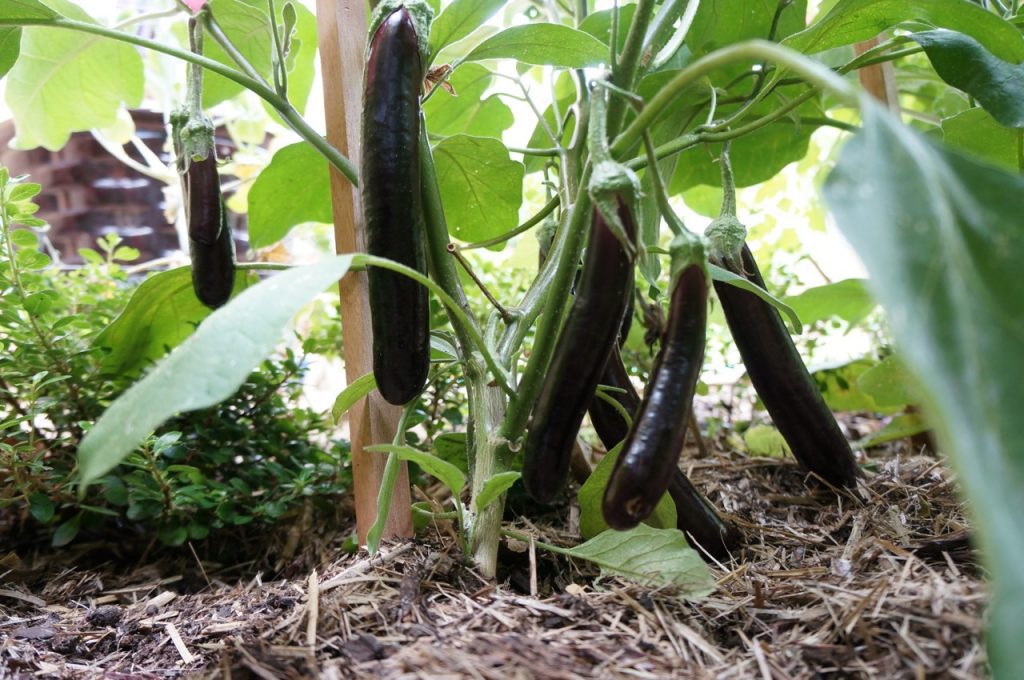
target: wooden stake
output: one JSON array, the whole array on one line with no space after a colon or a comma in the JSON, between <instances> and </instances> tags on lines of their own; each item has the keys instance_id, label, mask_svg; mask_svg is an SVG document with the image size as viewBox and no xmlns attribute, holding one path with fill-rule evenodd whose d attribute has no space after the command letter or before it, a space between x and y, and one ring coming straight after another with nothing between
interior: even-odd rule
<instances>
[{"instance_id":1,"label":"wooden stake","mask_svg":"<svg viewBox=\"0 0 1024 680\"><path fill-rule=\"evenodd\" d=\"M866 91L892 111L898 114L899 110L898 95L895 80L894 68L891 62L885 62L866 67L858 70L858 75L861 85ZM880 39L877 37L872 39L855 44L854 49L856 56L880 44Z\"/></svg>"},{"instance_id":2,"label":"wooden stake","mask_svg":"<svg viewBox=\"0 0 1024 680\"><path fill-rule=\"evenodd\" d=\"M328 140L358 166L360 117L367 20L365 0L317 0L319 47L323 77ZM377 443L391 443L402 410L385 402L376 390L349 410L357 531L362 544L376 517L377 496L386 459L383 455L363 452L364 447ZM349 383L372 370L372 335L365 273L350 273L340 281L340 292L346 373ZM364 252L365 246L359 190L332 167L331 182L337 253ZM404 537L412 535L409 485L407 467L403 461L383 537Z\"/></svg>"}]
</instances>

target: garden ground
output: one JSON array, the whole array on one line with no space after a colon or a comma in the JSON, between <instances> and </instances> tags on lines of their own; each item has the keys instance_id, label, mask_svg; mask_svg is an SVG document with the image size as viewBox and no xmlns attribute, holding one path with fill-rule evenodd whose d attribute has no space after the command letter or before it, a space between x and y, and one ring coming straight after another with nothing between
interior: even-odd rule
<instances>
[{"instance_id":1,"label":"garden ground","mask_svg":"<svg viewBox=\"0 0 1024 680\"><path fill-rule=\"evenodd\" d=\"M502 550L505 569L495 587L461 564L443 525L416 541L387 545L380 556L346 555L340 549L346 531L318 533L316 552L335 559L322 561L314 572L299 558L279 571L293 578L254 576L254 565L199 563L185 546L181 557L122 569L103 562L111 546L82 544L60 553L8 554L0 560L0 677L423 678L632 678L985 677L987 672L981 633L987 590L968 544L969 530L948 469L934 456L913 453L905 443L872 455L869 476L857 492L839 498L825 490L809 491L801 472L789 461L714 456L690 461L690 477L745 530L748 544L735 562L712 567L720 588L699 603L599 575L588 566L512 543ZM552 543L574 543L572 534L521 520L518 527Z\"/></svg>"}]
</instances>

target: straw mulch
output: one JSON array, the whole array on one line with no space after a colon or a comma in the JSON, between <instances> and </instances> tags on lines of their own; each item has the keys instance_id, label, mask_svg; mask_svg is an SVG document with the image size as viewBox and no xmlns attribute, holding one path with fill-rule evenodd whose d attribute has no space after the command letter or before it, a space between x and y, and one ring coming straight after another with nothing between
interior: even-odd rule
<instances>
[{"instance_id":1,"label":"straw mulch","mask_svg":"<svg viewBox=\"0 0 1024 680\"><path fill-rule=\"evenodd\" d=\"M932 456L916 455L904 444L872 459L874 471L856 493L840 497L808 484L792 462L713 455L690 464L691 478L746 531L747 545L732 562L712 567L720 585L714 595L698 602L598 575L590 566L515 545L503 547L504 571L495 585L462 564L453 540L438 526L415 542L388 545L378 558L342 554L335 546L315 571L304 566L294 578L251 576L238 583L238 572L191 560L143 567L119 574L107 569L84 570L53 559L40 569L9 554L0 563L0 677L214 678L634 678L985 677L986 661L981 635L987 590L967 541L969 530L947 468ZM518 528L552 542L575 543L572 534L520 520Z\"/></svg>"}]
</instances>

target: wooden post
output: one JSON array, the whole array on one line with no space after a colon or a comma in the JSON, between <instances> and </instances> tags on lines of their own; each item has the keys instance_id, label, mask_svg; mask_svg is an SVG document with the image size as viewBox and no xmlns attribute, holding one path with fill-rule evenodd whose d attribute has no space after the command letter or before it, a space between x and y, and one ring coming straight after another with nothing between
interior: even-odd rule
<instances>
[{"instance_id":1,"label":"wooden post","mask_svg":"<svg viewBox=\"0 0 1024 680\"><path fill-rule=\"evenodd\" d=\"M858 78L863 88L877 100L884 104L891 111L898 114L900 110L893 66L891 62L878 63L858 70ZM854 49L856 56L880 44L880 39L877 37L872 39L855 44Z\"/></svg>"},{"instance_id":2,"label":"wooden post","mask_svg":"<svg viewBox=\"0 0 1024 680\"><path fill-rule=\"evenodd\" d=\"M365 0L317 0L319 47L323 77L328 141L358 166L360 116L367 21ZM386 457L382 454L365 453L362 448L377 443L392 443L401 409L386 403L375 389L368 397L354 406L349 412L357 529L360 542L364 544L367 533L376 519L376 503ZM340 283L344 360L349 383L372 370L372 335L365 273L349 273ZM364 252L365 246L359 190L332 167L331 180L336 246L337 253ZM408 468L402 463L384 537L412 536Z\"/></svg>"}]
</instances>

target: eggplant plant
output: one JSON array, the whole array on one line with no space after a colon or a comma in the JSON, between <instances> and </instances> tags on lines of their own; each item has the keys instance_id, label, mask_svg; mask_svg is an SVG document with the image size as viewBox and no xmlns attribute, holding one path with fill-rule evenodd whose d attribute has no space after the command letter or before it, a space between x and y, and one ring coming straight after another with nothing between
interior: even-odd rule
<instances>
[{"instance_id":1,"label":"eggplant plant","mask_svg":"<svg viewBox=\"0 0 1024 680\"><path fill-rule=\"evenodd\" d=\"M888 311L894 342L919 384L923 409L964 480L996 586L989 651L994 670L1011 678L1023 671L1013 645L1024 633L1023 542L1013 523L1022 507L1024 430L1010 408L1024 399L1024 366L1019 357L1024 301L1013 266L1024 256L1024 242L1013 200L1022 190L1024 108L1018 83L1024 48L1018 2L838 0L808 22L807 0L752 3L735 0L645 0L607 7L584 1L511 7L503 29L490 27L504 3L493 0L386 0L376 5L368 36L359 170L302 117L316 37L312 14L297 3L254 0L213 0L136 21L181 21L191 14L218 51L213 57L94 21L70 0L19 0L0 7L0 66L22 146L60 147L71 130L107 126L122 103L137 104L142 91L141 47L206 69L205 107L250 92L302 140L279 151L250 190L250 234L254 245L271 245L296 224L330 215L327 167L361 188L368 249L279 273L235 296L107 409L80 446L81 484L89 484L114 466L166 418L225 400L273 347L298 307L351 271L369 272L375 371L339 396L336 416L374 388L405 409L394 441L374 448L390 458L369 547L376 549L398 459L412 460L451 489L451 510L416 512L456 522L465 553L485 576L495 576L501 536L524 537L503 525L506 492L519 478L536 501L548 502L561 495L586 411L615 461L595 492L609 528L576 548L545 547L598 562L607 571L689 585L691 595L714 587L677 525L707 553L725 559L742 538L676 467L703 357L709 291L714 289L756 391L812 484L855 488L860 472L853 452L789 336L796 314L769 293L739 215L757 214L752 205L739 205L736 190L764 183L807 156L815 132L851 138L824 186L833 217L873 274L866 286ZM420 390L459 373L468 407L465 467L408 443ZM30 86L53 95L60 81L42 74L39 53L57 62L85 36L90 42L76 64L117 60L121 73L90 93L100 103L76 117L38 108L45 99L24 96ZM671 301L656 366L641 401L621 362L620 327L637 294L648 307ZM474 271L473 250L518 242L547 227L537 274L522 296L500 299ZM867 95L857 86L859 72L888 63L934 76L898 83L900 91ZM698 204L703 185L723 189L721 206L704 239L676 213L681 204ZM520 222L524 195L537 210ZM431 300L445 317L430 326ZM274 194L281 180L292 181L289 195ZM512 106L532 117L517 122Z\"/></svg>"}]
</instances>

